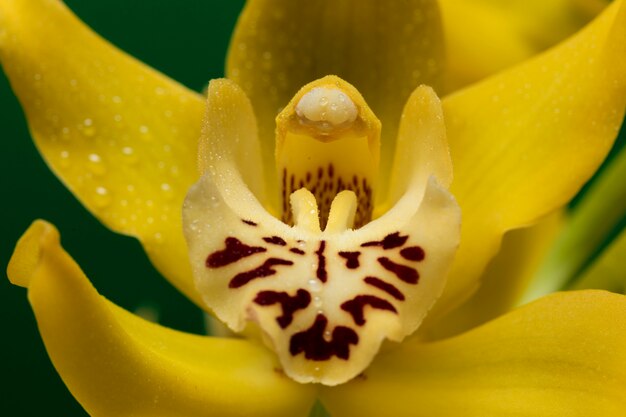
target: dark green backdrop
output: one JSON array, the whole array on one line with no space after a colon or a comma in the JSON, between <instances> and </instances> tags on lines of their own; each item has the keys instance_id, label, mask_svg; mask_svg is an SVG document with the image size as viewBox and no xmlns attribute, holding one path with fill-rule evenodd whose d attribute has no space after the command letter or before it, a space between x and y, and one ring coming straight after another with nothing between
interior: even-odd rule
<instances>
[{"instance_id":1,"label":"dark green backdrop","mask_svg":"<svg viewBox=\"0 0 626 417\"><path fill-rule=\"evenodd\" d=\"M44 218L57 225L61 232L64 246L79 263L101 293L131 311L142 305L159 305L162 323L182 330L202 332L202 318L199 311L160 277L150 264L135 240L110 233L85 210L49 171L36 151L29 137L22 111L11 91L4 75L0 70L0 159L2 200L1 213L0 265L5 269L16 240L35 218ZM244 0L66 0L67 4L94 29L119 47L191 88L200 91L209 79L223 76L224 59L230 35ZM0 377L2 381L0 392L0 416L87 416L64 386L47 357L23 289L11 285L3 272L0 278L0 315L3 327L0 345Z\"/></svg>"}]
</instances>

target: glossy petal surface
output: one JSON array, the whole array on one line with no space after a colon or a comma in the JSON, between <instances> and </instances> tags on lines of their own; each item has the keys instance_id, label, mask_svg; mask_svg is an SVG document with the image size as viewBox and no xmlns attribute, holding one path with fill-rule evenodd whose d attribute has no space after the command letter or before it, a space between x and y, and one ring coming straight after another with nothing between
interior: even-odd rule
<instances>
[{"instance_id":1,"label":"glossy petal surface","mask_svg":"<svg viewBox=\"0 0 626 417\"><path fill-rule=\"evenodd\" d=\"M551 292L568 287L583 273L583 269L591 263L598 250L613 232L620 227L626 216L626 152L622 151L606 168L589 189L584 198L575 208L568 220L567 226L547 253L545 260L525 295L525 301L530 301Z\"/></svg>"},{"instance_id":2,"label":"glossy petal surface","mask_svg":"<svg viewBox=\"0 0 626 417\"><path fill-rule=\"evenodd\" d=\"M564 226L565 221L563 212L557 212L540 221L531 227L514 230L505 234L500 250L490 263L483 274L480 288L469 300L429 328L430 333L424 336L429 339L441 339L462 333L508 312L520 303L521 298L538 269L548 249Z\"/></svg>"},{"instance_id":3,"label":"glossy petal surface","mask_svg":"<svg viewBox=\"0 0 626 417\"><path fill-rule=\"evenodd\" d=\"M452 190L462 209L464 219L461 244L446 290L434 309L439 312L457 305L472 294L488 261L497 250L503 233L509 230L527 225L570 200L597 168L610 149L623 119L626 100L626 60L614 58L626 55L626 8L621 0L611 6L589 26L568 41L522 65L443 99L444 114L455 174Z\"/></svg>"},{"instance_id":4,"label":"glossy petal surface","mask_svg":"<svg viewBox=\"0 0 626 417\"><path fill-rule=\"evenodd\" d=\"M439 0L446 42L447 60L446 91L452 91L495 73L524 60L569 36L585 24L608 3L600 0Z\"/></svg>"},{"instance_id":5,"label":"glossy petal surface","mask_svg":"<svg viewBox=\"0 0 626 417\"><path fill-rule=\"evenodd\" d=\"M19 242L9 267L9 276L12 282L25 286L47 350L55 367L74 396L92 416L235 416L247 415L270 416L305 416L313 401L315 387L296 384L282 373L272 355L260 346L240 339L222 339L185 334L145 321L112 304L97 293L80 269L60 245L58 233L52 225L39 221L34 223Z\"/></svg>"},{"instance_id":6,"label":"glossy petal surface","mask_svg":"<svg viewBox=\"0 0 626 417\"><path fill-rule=\"evenodd\" d=\"M335 74L352 84L361 92L383 125L382 137L384 145L381 172L388 172L399 119L403 105L413 90L421 83L437 86L441 75L443 40L438 9L435 2L427 0L413 0L397 2L330 1L296 2L289 0L253 0L248 2L241 16L231 43L227 65L227 76L237 82L249 96L259 119L264 158L270 167L273 162L274 118L280 110L303 85L326 75Z\"/></svg>"},{"instance_id":7,"label":"glossy petal surface","mask_svg":"<svg viewBox=\"0 0 626 417\"><path fill-rule=\"evenodd\" d=\"M93 33L60 2L55 0L3 0L0 4L0 60L25 111L32 135L39 150L51 168L86 207L105 224L116 231L139 238L154 264L171 282L192 299L198 301L191 279L181 228L180 208L186 191L197 176L195 161L203 111L203 101L201 97L121 52Z\"/></svg>"},{"instance_id":8,"label":"glossy petal surface","mask_svg":"<svg viewBox=\"0 0 626 417\"><path fill-rule=\"evenodd\" d=\"M460 336L431 344L408 343L380 358L358 379L336 388L322 391L322 401L334 417L389 415L399 417L445 417L524 416L549 417L598 415L605 417L622 416L626 405L624 394L626 387L626 297L601 291L558 293L547 297Z\"/></svg>"}]
</instances>

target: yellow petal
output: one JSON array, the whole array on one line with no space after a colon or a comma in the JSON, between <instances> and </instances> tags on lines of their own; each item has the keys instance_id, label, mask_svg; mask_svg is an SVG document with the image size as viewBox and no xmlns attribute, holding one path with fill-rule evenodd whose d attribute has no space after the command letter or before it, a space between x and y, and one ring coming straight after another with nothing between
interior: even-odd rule
<instances>
[{"instance_id":1,"label":"yellow petal","mask_svg":"<svg viewBox=\"0 0 626 417\"><path fill-rule=\"evenodd\" d=\"M0 60L25 111L31 132L37 146L51 168L90 211L113 230L139 238L156 267L176 286L192 299L198 300L193 287L182 235L180 211L185 192L197 176L195 161L204 105L201 97L121 52L94 34L57 0L0 1Z\"/></svg>"},{"instance_id":2,"label":"yellow petal","mask_svg":"<svg viewBox=\"0 0 626 417\"><path fill-rule=\"evenodd\" d=\"M397 146L392 169L389 199L391 205L398 201L411 183L420 183L425 187L430 176L435 177L446 189L450 186L453 176L453 168L447 141L441 102L432 88L425 86L420 86L410 96L402 112L399 128Z\"/></svg>"},{"instance_id":3,"label":"yellow petal","mask_svg":"<svg viewBox=\"0 0 626 417\"><path fill-rule=\"evenodd\" d=\"M464 219L461 243L445 292L435 308L433 317L467 299L478 286L478 278L499 246L502 234L509 230L531 224L537 219L569 201L600 164L612 145L624 116L626 100L626 59L615 59L626 56L626 6L618 0L590 25L574 37L556 48L522 65L444 99L443 106L455 174L452 190L462 209Z\"/></svg>"},{"instance_id":4,"label":"yellow petal","mask_svg":"<svg viewBox=\"0 0 626 417\"><path fill-rule=\"evenodd\" d=\"M322 391L322 402L334 417L391 415L397 417L448 417L521 416L532 417L590 416L623 417L626 403L626 297L601 291L584 291L557 294L547 297L460 336L431 344L406 344L376 361L361 377L345 385Z\"/></svg>"},{"instance_id":5,"label":"yellow petal","mask_svg":"<svg viewBox=\"0 0 626 417\"><path fill-rule=\"evenodd\" d=\"M525 1L509 0L439 0L446 40L446 47L448 59L446 85L447 91L452 91L488 76L524 60L569 36L585 24L608 3L601 0L529 0Z\"/></svg>"},{"instance_id":6,"label":"yellow petal","mask_svg":"<svg viewBox=\"0 0 626 417\"><path fill-rule=\"evenodd\" d=\"M336 74L357 88L383 123L382 139L387 142L383 150L381 172L387 172L402 107L411 93L419 84L439 85L443 47L442 31L436 2L424 0L393 2L332 1L296 2L289 0L253 0L248 2L240 18L231 43L227 64L227 75L239 84L249 96L258 115L265 160L269 167L273 162L274 119L280 110L303 85L329 74Z\"/></svg>"},{"instance_id":7,"label":"yellow petal","mask_svg":"<svg viewBox=\"0 0 626 417\"><path fill-rule=\"evenodd\" d=\"M579 278L584 268L590 264L603 246L614 232L619 229L626 214L626 188L624 180L626 176L626 152L622 151L608 164L601 174L596 176L584 196L572 211L567 225L547 253L544 261L526 292L523 301L527 302L552 292L568 287Z\"/></svg>"},{"instance_id":8,"label":"yellow petal","mask_svg":"<svg viewBox=\"0 0 626 417\"><path fill-rule=\"evenodd\" d=\"M52 225L39 221L34 223L17 245L9 270L10 280L28 288L28 297L34 311L42 337L53 364L72 393L91 416L126 416L130 415L159 416L233 416L250 415L261 416L306 415L314 400L315 387L296 384L281 373L274 357L261 347L245 340L205 337L182 333L148 322L116 306L98 294L76 264L60 245L58 232Z\"/></svg>"},{"instance_id":9,"label":"yellow petal","mask_svg":"<svg viewBox=\"0 0 626 417\"><path fill-rule=\"evenodd\" d=\"M477 292L461 306L429 327L429 335L421 334L422 337L430 339L441 339L464 332L499 316L509 311L515 306L519 304L520 299L537 270L547 251L564 224L564 214L560 211L549 216L533 226L508 232L504 237L501 249L488 266L482 277L482 283Z\"/></svg>"}]
</instances>

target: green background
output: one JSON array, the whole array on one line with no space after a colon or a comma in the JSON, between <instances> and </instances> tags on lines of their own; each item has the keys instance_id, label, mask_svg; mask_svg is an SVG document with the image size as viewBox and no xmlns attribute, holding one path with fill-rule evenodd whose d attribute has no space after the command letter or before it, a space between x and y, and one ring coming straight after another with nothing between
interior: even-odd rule
<instances>
[{"instance_id":1,"label":"green background","mask_svg":"<svg viewBox=\"0 0 626 417\"><path fill-rule=\"evenodd\" d=\"M4 74L0 71L0 173L2 193L0 255L0 265L6 266L16 241L35 218L43 218L55 224L61 232L64 247L74 257L102 294L116 303L132 311L141 306L159 306L161 324L187 331L200 332L204 329L201 313L163 279L151 266L138 243L133 239L111 233L89 214L50 172L32 144L21 108L12 93ZM224 58L231 33L244 0L89 0L65 0L72 10L100 34L117 46L191 88L200 91L210 79L223 76ZM12 417L53 415L58 416L83 416L87 415L69 393L58 376L46 354L24 290L10 284L3 273L0 282L0 314L3 329L0 344L0 375L3 387L0 391L0 416Z\"/></svg>"}]
</instances>

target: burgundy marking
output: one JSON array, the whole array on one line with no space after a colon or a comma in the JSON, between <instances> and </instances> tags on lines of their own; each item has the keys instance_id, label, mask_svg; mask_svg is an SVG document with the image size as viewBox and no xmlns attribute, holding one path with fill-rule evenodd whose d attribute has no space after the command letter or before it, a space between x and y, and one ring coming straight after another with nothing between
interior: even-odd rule
<instances>
[{"instance_id":1,"label":"burgundy marking","mask_svg":"<svg viewBox=\"0 0 626 417\"><path fill-rule=\"evenodd\" d=\"M342 309L352 315L352 317L355 323L360 326L364 325L366 321L364 317L364 308L368 305L376 309L387 310L397 314L397 311L393 305L387 301L376 296L370 295L359 295L351 300L344 302L341 306Z\"/></svg>"},{"instance_id":2,"label":"burgundy marking","mask_svg":"<svg viewBox=\"0 0 626 417\"><path fill-rule=\"evenodd\" d=\"M320 281L324 283L327 281L328 275L326 268L326 259L324 255L325 245L326 247L326 243L323 239L320 243L319 249L315 252L318 257L318 264L316 273L317 277Z\"/></svg>"},{"instance_id":3,"label":"burgundy marking","mask_svg":"<svg viewBox=\"0 0 626 417\"><path fill-rule=\"evenodd\" d=\"M242 222L248 225L253 226L258 226L258 224L252 221L244 219L242 219Z\"/></svg>"},{"instance_id":4,"label":"burgundy marking","mask_svg":"<svg viewBox=\"0 0 626 417\"><path fill-rule=\"evenodd\" d=\"M265 291L259 292L254 300L255 303L263 306L267 306L279 303L282 309L282 315L275 319L283 330L292 323L294 312L300 309L305 309L310 304L311 298L309 292L303 289L298 289L297 293L293 296L290 296L287 292Z\"/></svg>"},{"instance_id":5,"label":"burgundy marking","mask_svg":"<svg viewBox=\"0 0 626 417\"><path fill-rule=\"evenodd\" d=\"M382 280L376 277L367 276L364 280L364 282L377 288L387 293L396 299L400 301L406 300L404 294L393 285Z\"/></svg>"},{"instance_id":6,"label":"burgundy marking","mask_svg":"<svg viewBox=\"0 0 626 417\"><path fill-rule=\"evenodd\" d=\"M308 330L296 333L290 338L290 353L294 356L304 352L306 359L317 361L329 360L332 356L336 356L340 359L348 360L350 355L350 349L349 345L358 343L359 339L358 335L353 329L343 326L338 326L333 330L331 340L327 341L324 337L325 330L329 320L322 314L318 314L313 324Z\"/></svg>"},{"instance_id":7,"label":"burgundy marking","mask_svg":"<svg viewBox=\"0 0 626 417\"><path fill-rule=\"evenodd\" d=\"M217 268L225 266L257 253L266 252L266 248L250 246L244 244L236 238L232 237L228 237L225 241L226 248L222 250L214 252L208 256L205 262L205 265L210 268Z\"/></svg>"},{"instance_id":8,"label":"burgundy marking","mask_svg":"<svg viewBox=\"0 0 626 417\"><path fill-rule=\"evenodd\" d=\"M361 253L357 251L352 252L350 251L340 251L342 252L338 252L338 255L346 259L346 267L349 269L355 269L359 267L360 266L358 258L359 257Z\"/></svg>"},{"instance_id":9,"label":"burgundy marking","mask_svg":"<svg viewBox=\"0 0 626 417\"><path fill-rule=\"evenodd\" d=\"M400 264L395 263L386 257L379 257L378 261L385 269L393 273L401 280L407 283L412 284L417 284L419 279L419 274L417 270L413 268Z\"/></svg>"},{"instance_id":10,"label":"burgundy marking","mask_svg":"<svg viewBox=\"0 0 626 417\"><path fill-rule=\"evenodd\" d=\"M380 241L372 241L361 244L361 247L381 246L384 250L393 249L399 247L405 244L408 239L408 235L406 236L400 236L400 232L396 232L386 236Z\"/></svg>"},{"instance_id":11,"label":"burgundy marking","mask_svg":"<svg viewBox=\"0 0 626 417\"><path fill-rule=\"evenodd\" d=\"M269 237L264 237L262 238L265 242L276 245L283 246L287 245L286 241L280 237L278 236L273 236Z\"/></svg>"},{"instance_id":12,"label":"burgundy marking","mask_svg":"<svg viewBox=\"0 0 626 417\"><path fill-rule=\"evenodd\" d=\"M262 278L276 274L276 270L272 267L279 265L293 265L292 261L276 258L269 258L261 265L255 269L237 274L229 283L229 288L238 288L249 283L251 281L257 278Z\"/></svg>"},{"instance_id":13,"label":"burgundy marking","mask_svg":"<svg viewBox=\"0 0 626 417\"><path fill-rule=\"evenodd\" d=\"M411 261L421 261L425 258L425 254L424 250L420 247L418 246L415 246L411 247L405 248L400 251L400 255L404 258Z\"/></svg>"},{"instance_id":14,"label":"burgundy marking","mask_svg":"<svg viewBox=\"0 0 626 417\"><path fill-rule=\"evenodd\" d=\"M304 255L305 253L306 252L298 248L292 248L291 247L290 252L300 255Z\"/></svg>"},{"instance_id":15,"label":"burgundy marking","mask_svg":"<svg viewBox=\"0 0 626 417\"><path fill-rule=\"evenodd\" d=\"M328 169L328 174L330 178L331 176L331 179L334 175L334 168L333 164L329 164Z\"/></svg>"}]
</instances>

